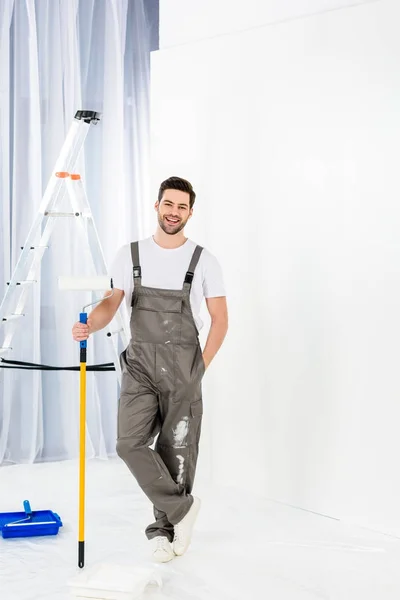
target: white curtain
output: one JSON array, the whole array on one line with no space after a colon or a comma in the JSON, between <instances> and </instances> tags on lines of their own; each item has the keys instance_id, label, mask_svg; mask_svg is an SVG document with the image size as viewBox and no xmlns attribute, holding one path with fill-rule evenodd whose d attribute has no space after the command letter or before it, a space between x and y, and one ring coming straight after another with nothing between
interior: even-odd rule
<instances>
[{"instance_id":1,"label":"white curtain","mask_svg":"<svg viewBox=\"0 0 400 600\"><path fill-rule=\"evenodd\" d=\"M58 155L77 109L94 110L102 113L100 123L90 128L78 165L85 185L107 263L120 245L140 235L143 230L141 207L148 197L148 97L151 24L145 11L144 0L1 0L0 9L0 299L4 294ZM75 458L78 452L79 373L62 371L31 371L0 368L0 464ZM92 273L86 247L74 220L62 219L57 225L41 264L40 282L33 287L25 307L23 322L13 340L13 350L3 358L60 366L79 365L79 346L72 340L71 328L83 306L92 296L58 291L58 275L83 275ZM115 452L118 386L115 372L88 374L87 405L87 456L104 458ZM99 332L89 340L88 364L113 361L111 344L103 332ZM5 329L0 325L0 347Z\"/></svg>"}]
</instances>

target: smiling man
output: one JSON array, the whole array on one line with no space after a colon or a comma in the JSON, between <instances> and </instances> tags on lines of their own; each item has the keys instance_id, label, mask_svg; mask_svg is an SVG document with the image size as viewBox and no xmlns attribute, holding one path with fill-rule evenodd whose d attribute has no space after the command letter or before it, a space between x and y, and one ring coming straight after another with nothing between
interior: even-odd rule
<instances>
[{"instance_id":1,"label":"smiling man","mask_svg":"<svg viewBox=\"0 0 400 600\"><path fill-rule=\"evenodd\" d=\"M192 495L197 460L203 410L202 393L202 380L205 372L221 346L228 330L227 304L221 268L217 260L211 253L184 236L184 227L192 216L196 195L190 183L178 177L171 177L161 184L155 208L158 219L158 226L154 236L122 247L118 252L110 271L114 284L114 295L100 303L90 314L87 325L76 323L73 328L73 339L80 341L107 325L113 318L124 297L130 312L131 341L121 356L122 380L118 414L118 432L117 451L154 507L155 522L147 527L146 535L152 542L154 559L164 563L185 552L189 546L193 529L200 507L200 500ZM204 298L211 317L211 326L204 349L200 346L198 334L202 324L199 314ZM150 448L157 437L155 449Z\"/></svg>"}]
</instances>

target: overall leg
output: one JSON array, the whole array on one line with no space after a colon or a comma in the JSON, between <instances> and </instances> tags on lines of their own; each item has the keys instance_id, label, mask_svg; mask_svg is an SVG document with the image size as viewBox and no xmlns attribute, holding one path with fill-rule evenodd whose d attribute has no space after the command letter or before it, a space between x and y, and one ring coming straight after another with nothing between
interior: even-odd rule
<instances>
[{"instance_id":1,"label":"overall leg","mask_svg":"<svg viewBox=\"0 0 400 600\"><path fill-rule=\"evenodd\" d=\"M175 390L163 393L160 399L160 414L162 425L156 445L156 450L182 494L188 500L185 511L181 514L181 520L189 511L193 502L192 493L197 463L203 410L201 383L198 377L193 377L182 382L179 391ZM168 539L172 538L174 529L173 525L159 505L155 504L154 513L156 521L147 528L146 533L149 536L157 535L157 531L161 529L168 532Z\"/></svg>"},{"instance_id":2,"label":"overall leg","mask_svg":"<svg viewBox=\"0 0 400 600\"><path fill-rule=\"evenodd\" d=\"M158 452L150 448L160 428L160 415L158 399L157 395L149 382L143 377L143 373L135 371L130 364L129 369L123 369L123 376L121 394L118 413L118 430L117 453L127 465L145 494L158 509L167 515L168 522L172 524L179 522L188 511L190 507L190 499L186 497L184 488L178 485L171 476L164 462ZM171 538L169 528L166 532L158 530L151 532L149 538L159 535L166 535Z\"/></svg>"}]
</instances>

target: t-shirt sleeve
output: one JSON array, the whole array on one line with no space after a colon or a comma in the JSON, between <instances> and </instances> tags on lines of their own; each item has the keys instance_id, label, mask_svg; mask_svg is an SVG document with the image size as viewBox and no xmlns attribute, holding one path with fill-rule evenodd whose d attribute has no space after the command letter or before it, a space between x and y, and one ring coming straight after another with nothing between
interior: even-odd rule
<instances>
[{"instance_id":1,"label":"t-shirt sleeve","mask_svg":"<svg viewBox=\"0 0 400 600\"><path fill-rule=\"evenodd\" d=\"M117 252L115 256L110 265L109 271L109 275L113 281L114 288L121 290L125 290L125 278L124 276L126 264L126 246L122 246Z\"/></svg>"},{"instance_id":2,"label":"t-shirt sleeve","mask_svg":"<svg viewBox=\"0 0 400 600\"><path fill-rule=\"evenodd\" d=\"M203 290L204 296L206 298L222 297L226 296L226 292L224 280L221 265L214 255L213 255L205 250L204 261Z\"/></svg>"}]
</instances>

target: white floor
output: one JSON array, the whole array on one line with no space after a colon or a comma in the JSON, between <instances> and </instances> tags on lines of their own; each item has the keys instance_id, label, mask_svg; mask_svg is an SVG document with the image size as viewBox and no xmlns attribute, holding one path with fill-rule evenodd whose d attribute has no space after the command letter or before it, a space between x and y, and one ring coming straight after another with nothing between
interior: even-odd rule
<instances>
[{"instance_id":1,"label":"white floor","mask_svg":"<svg viewBox=\"0 0 400 600\"><path fill-rule=\"evenodd\" d=\"M168 564L157 566L163 581L163 589L146 592L141 597L156 600L313 600L398 600L400 596L400 539L346 525L338 521L272 502L222 490L198 489L204 502L192 545L187 555ZM77 566L77 462L0 467L0 512L22 510L22 500L29 499L33 509L51 509L60 514L64 524L57 537L0 540L0 600L66 600L70 598L68 582L80 572ZM148 544L142 532L152 517L151 508L124 465L116 458L108 462L89 461L87 475L86 564L88 568L99 562L137 566L149 566Z\"/></svg>"}]
</instances>

